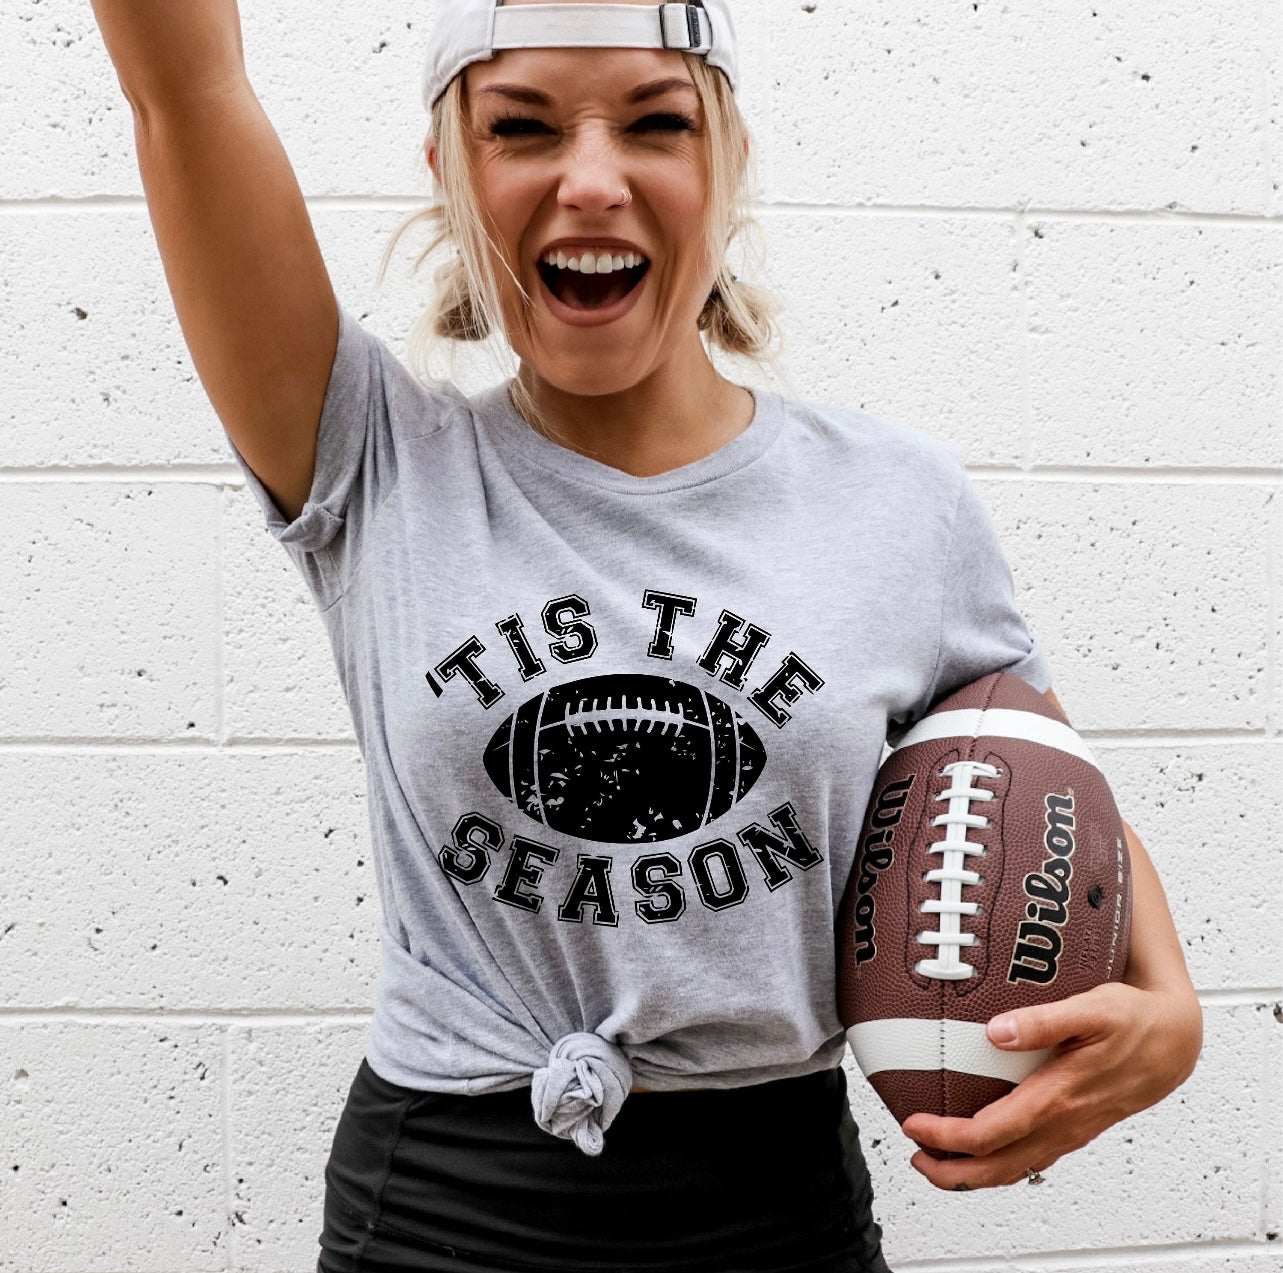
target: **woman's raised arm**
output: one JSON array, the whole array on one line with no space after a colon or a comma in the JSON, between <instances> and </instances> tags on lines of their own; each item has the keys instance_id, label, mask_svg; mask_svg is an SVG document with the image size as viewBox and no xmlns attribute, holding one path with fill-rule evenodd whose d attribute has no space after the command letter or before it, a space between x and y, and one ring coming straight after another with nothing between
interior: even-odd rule
<instances>
[{"instance_id":1,"label":"woman's raised arm","mask_svg":"<svg viewBox=\"0 0 1283 1273\"><path fill-rule=\"evenodd\" d=\"M133 110L138 161L154 230L180 324L201 382L230 437L288 519L298 516L311 488L320 415L337 344L339 310L298 183L282 145L245 76L237 0L92 0L94 12L124 93Z\"/></svg>"}]
</instances>

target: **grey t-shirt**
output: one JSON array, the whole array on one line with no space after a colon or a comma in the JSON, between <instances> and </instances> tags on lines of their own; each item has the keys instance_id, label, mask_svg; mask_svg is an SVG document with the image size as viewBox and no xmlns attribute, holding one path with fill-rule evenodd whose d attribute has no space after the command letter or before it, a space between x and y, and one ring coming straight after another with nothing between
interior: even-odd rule
<instances>
[{"instance_id":1,"label":"grey t-shirt","mask_svg":"<svg viewBox=\"0 0 1283 1273\"><path fill-rule=\"evenodd\" d=\"M989 518L953 449L922 432L859 412L758 393L751 426L709 457L655 477L633 477L536 434L512 408L505 384L472 399L418 381L346 310L320 424L314 483L302 515L289 524L233 447L270 532L295 560L324 620L366 768L383 953L366 1058L385 1080L418 1089L474 1094L531 1085L536 1121L592 1154L630 1088L739 1087L838 1065L845 1040L835 1009L833 925L886 737L955 687L1002 668L1045 690L1050 672L1014 601L1012 578Z\"/></svg>"}]
</instances>

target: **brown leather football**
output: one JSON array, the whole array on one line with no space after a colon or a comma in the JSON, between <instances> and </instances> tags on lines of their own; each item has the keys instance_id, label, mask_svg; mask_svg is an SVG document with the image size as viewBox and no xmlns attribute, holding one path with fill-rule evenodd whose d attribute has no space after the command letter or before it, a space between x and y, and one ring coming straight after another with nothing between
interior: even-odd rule
<instances>
[{"instance_id":1,"label":"brown leather football","mask_svg":"<svg viewBox=\"0 0 1283 1273\"><path fill-rule=\"evenodd\" d=\"M1049 1057L1049 1052L1005 1052L988 1042L984 1024L1003 1011L1066 998L1125 974L1131 922L1131 873L1123 826L1110 789L1083 741L1046 697L1017 676L998 672L946 697L908 731L878 771L853 869L840 907L837 936L839 1014L856 1061L899 1123L919 1111L966 1118L1005 1094Z\"/></svg>"}]
</instances>

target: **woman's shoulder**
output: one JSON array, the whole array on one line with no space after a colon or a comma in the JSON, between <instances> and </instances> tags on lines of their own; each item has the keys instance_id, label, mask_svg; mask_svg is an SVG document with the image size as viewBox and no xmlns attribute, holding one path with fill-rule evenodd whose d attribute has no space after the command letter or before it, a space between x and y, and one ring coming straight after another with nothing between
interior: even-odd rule
<instances>
[{"instance_id":1,"label":"woman's shoulder","mask_svg":"<svg viewBox=\"0 0 1283 1273\"><path fill-rule=\"evenodd\" d=\"M958 447L915 424L892 419L866 410L833 403L789 398L780 399L789 427L786 432L800 445L818 451L817 459L825 463L858 464L864 472L886 471L904 477L928 477L950 484L958 481L964 465Z\"/></svg>"}]
</instances>

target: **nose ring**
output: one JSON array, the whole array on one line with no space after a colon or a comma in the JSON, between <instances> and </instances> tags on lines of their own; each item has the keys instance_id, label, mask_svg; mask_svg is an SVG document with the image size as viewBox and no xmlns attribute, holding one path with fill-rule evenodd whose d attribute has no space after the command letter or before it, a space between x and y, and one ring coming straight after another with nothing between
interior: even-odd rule
<instances>
[{"instance_id":1,"label":"nose ring","mask_svg":"<svg viewBox=\"0 0 1283 1273\"><path fill-rule=\"evenodd\" d=\"M621 192L620 206L627 207L632 203L633 199L631 192L627 187L622 187Z\"/></svg>"}]
</instances>

